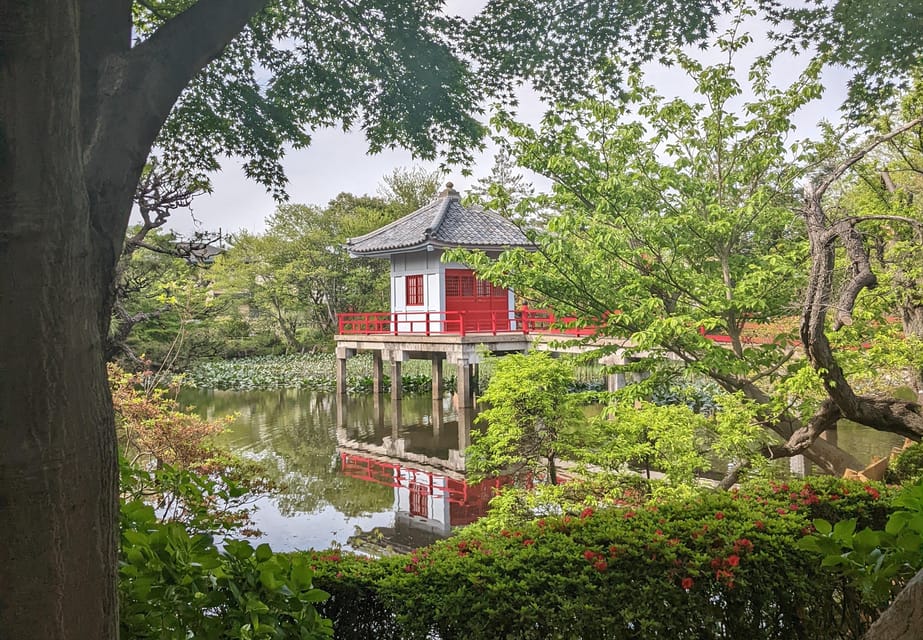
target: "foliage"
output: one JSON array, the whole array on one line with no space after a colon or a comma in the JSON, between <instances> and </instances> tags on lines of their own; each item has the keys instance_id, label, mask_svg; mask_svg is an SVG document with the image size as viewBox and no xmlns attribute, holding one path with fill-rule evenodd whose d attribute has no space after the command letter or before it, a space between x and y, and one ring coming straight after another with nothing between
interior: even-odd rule
<instances>
[{"instance_id":1,"label":"foliage","mask_svg":"<svg viewBox=\"0 0 923 640\"><path fill-rule=\"evenodd\" d=\"M155 386L155 377L150 373L126 373L114 365L109 365L109 374L119 440L122 451L120 491L123 499L145 501L155 504L161 521L182 523L193 531L225 534L242 530L246 535L259 533L248 528L252 500L274 488L258 464L237 457L215 445L214 437L223 431L231 417L222 421L206 421L192 413L180 409L174 397L176 390Z\"/></svg>"},{"instance_id":2,"label":"foliage","mask_svg":"<svg viewBox=\"0 0 923 640\"><path fill-rule=\"evenodd\" d=\"M887 479L889 483L908 485L918 482L923 478L923 444L918 442L913 444L902 451L889 465Z\"/></svg>"},{"instance_id":3,"label":"foliage","mask_svg":"<svg viewBox=\"0 0 923 640\"><path fill-rule=\"evenodd\" d=\"M408 214L422 207L431 201L440 190L443 174L439 171L430 171L422 167L415 166L408 168L398 167L382 178L382 183L378 191L380 197L403 214ZM352 235L360 235L359 232Z\"/></svg>"},{"instance_id":4,"label":"foliage","mask_svg":"<svg viewBox=\"0 0 923 640\"><path fill-rule=\"evenodd\" d=\"M488 406L478 417L478 421L487 424L485 431L472 434L472 444L466 451L466 466L473 478L488 474L498 474L510 468L520 475L524 470L534 474L543 468L547 470L546 481L556 485L556 458L567 453L570 447L569 437L583 417L569 391L574 381L573 367L567 361L554 359L546 352L534 352L527 355L511 354L497 360L488 387L480 399Z\"/></svg>"},{"instance_id":5,"label":"foliage","mask_svg":"<svg viewBox=\"0 0 923 640\"><path fill-rule=\"evenodd\" d=\"M534 191L533 187L524 181L523 175L516 171L515 163L512 158L509 149L502 147L500 151L495 155L490 175L479 179L469 190L466 195L466 204L480 204L497 213L518 223L529 222L533 216L520 205L524 199L533 195Z\"/></svg>"},{"instance_id":6,"label":"foliage","mask_svg":"<svg viewBox=\"0 0 923 640\"><path fill-rule=\"evenodd\" d=\"M510 136L518 162L554 181L552 194L533 197L531 206L552 212L545 228L530 230L538 251L512 250L493 260L482 254L458 252L451 257L471 263L481 277L514 289L533 306L552 309L558 317L575 317L581 326L594 327L622 363L610 369L626 374L647 371L651 377L635 381L620 394L625 401L652 400L654 390L676 375L678 360L690 379L708 379L730 395L715 414L718 421L725 406L734 409L723 425L746 427L731 438L736 461L757 460L760 451L774 458L802 452L830 473L863 466L847 452L803 434L828 398L818 370L797 356L796 324L790 320L806 281L808 248L795 194L798 182L808 176L803 145L789 143L794 113L821 94L816 62L787 88L771 87L769 65L763 60L750 69L750 86L755 98L740 105L744 92L731 63L734 54L751 42L734 21L731 30L716 41L729 61L708 67L679 52L674 59L695 84L696 99L664 99L634 74L625 91L582 101L567 111L550 114L536 130L501 114L495 123ZM650 405L646 420L666 426L682 410ZM855 349L865 341L844 333L839 349ZM686 452L697 429L695 424L685 424ZM821 164L829 155L816 151L810 161ZM699 463L690 458L680 465L685 471ZM688 422L704 422L688 413Z\"/></svg>"},{"instance_id":7,"label":"foliage","mask_svg":"<svg viewBox=\"0 0 923 640\"><path fill-rule=\"evenodd\" d=\"M326 593L312 586L313 573L306 557L275 554L265 543L254 549L247 541L227 540L219 551L209 534L190 534L181 524L158 522L153 508L139 501L123 503L121 514L121 545L119 575L120 624L122 637L137 639L147 638L184 640L188 638L222 640L227 638L280 640L284 639L315 640L332 637L332 624L318 615L315 606L327 597Z\"/></svg>"},{"instance_id":8,"label":"foliage","mask_svg":"<svg viewBox=\"0 0 923 640\"><path fill-rule=\"evenodd\" d=\"M845 519L833 524L819 517L812 522L816 533L799 541L800 547L823 554L822 566L839 575L846 577L859 591L868 603L883 610L900 591L906 583L923 565L923 483L918 482L904 488L892 498L893 512L882 530L866 526L860 529L855 518ZM864 490L877 499L880 489L866 484Z\"/></svg>"},{"instance_id":9,"label":"foliage","mask_svg":"<svg viewBox=\"0 0 923 640\"><path fill-rule=\"evenodd\" d=\"M829 63L845 67L855 73L849 84L848 106L853 117L862 117L877 110L882 102L894 97L895 90L905 85L919 65L923 46L920 36L923 25L923 13L915 3L886 0L838 0L834 2L815 2L811 0L787 3L761 2L768 10L768 16L780 29L772 35L784 49L797 52L814 50Z\"/></svg>"},{"instance_id":10,"label":"foliage","mask_svg":"<svg viewBox=\"0 0 923 640\"><path fill-rule=\"evenodd\" d=\"M810 531L810 518L821 510L829 514L844 506L847 514L860 510L874 518L887 509L855 483L822 480L823 486L795 484L756 494L702 492L691 498L654 500L635 506L586 507L578 514L549 515L505 529L468 528L457 536L411 554L371 561L338 554L312 554L317 583L331 593L338 637L425 638L552 638L859 638L872 613L843 582L820 569L814 554L797 548L796 542ZM384 608L377 627L349 628L349 611L361 606L371 614ZM397 616L398 630L387 625L391 615ZM830 602L841 602L856 618ZM376 624L362 615L361 622Z\"/></svg>"},{"instance_id":11,"label":"foliage","mask_svg":"<svg viewBox=\"0 0 923 640\"><path fill-rule=\"evenodd\" d=\"M386 260L350 257L346 245L348 238L365 234L411 212L430 199L435 191L436 175L420 169L397 170L384 178L383 197L357 196L342 192L324 207L290 204L280 205L268 219L266 232L258 235L244 233L237 237L233 247L218 259L212 273L218 290L237 298L253 332L279 335L289 352L326 346L337 329L337 314L349 311L377 312L389 310L389 264Z\"/></svg>"},{"instance_id":12,"label":"foliage","mask_svg":"<svg viewBox=\"0 0 923 640\"><path fill-rule=\"evenodd\" d=\"M243 391L261 389L301 388L322 391L335 391L335 373L336 359L333 354L300 354L280 356L261 356L228 360L194 363L186 373L185 382L196 388L219 389ZM352 392L363 392L372 389L372 361L370 356L364 354L347 360L347 389ZM429 361L409 361L402 367L402 381L404 392L428 392L431 388L431 370ZM448 375L443 379L447 387L454 387L454 377ZM388 377L384 376L386 386L389 382Z\"/></svg>"},{"instance_id":13,"label":"foliage","mask_svg":"<svg viewBox=\"0 0 923 640\"><path fill-rule=\"evenodd\" d=\"M214 357L224 352L223 342L228 332L225 301L214 297L204 265L181 255L183 251L177 247L176 238L155 228L144 233L142 239L129 250L128 243L120 260L115 305L109 340L109 357L122 356L135 370L152 366L181 368L195 358ZM131 227L128 232L131 239L143 234L140 227Z\"/></svg>"}]
</instances>

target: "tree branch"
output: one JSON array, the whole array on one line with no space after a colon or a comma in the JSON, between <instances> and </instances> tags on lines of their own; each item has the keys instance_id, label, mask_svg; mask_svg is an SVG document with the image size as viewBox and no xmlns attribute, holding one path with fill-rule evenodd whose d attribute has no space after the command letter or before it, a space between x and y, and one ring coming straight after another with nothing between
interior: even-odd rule
<instances>
[{"instance_id":1,"label":"tree branch","mask_svg":"<svg viewBox=\"0 0 923 640\"><path fill-rule=\"evenodd\" d=\"M168 21L144 42L132 49L109 57L95 89L101 100L91 114L93 122L85 121L85 145L86 173L93 227L98 237L97 246L102 253L100 258L112 268L120 252L128 220L131 198L154 140L181 92L205 65L219 55L255 14L267 4L268 0L199 0L188 9ZM100 27L89 25L82 35L84 43L101 36Z\"/></svg>"}]
</instances>

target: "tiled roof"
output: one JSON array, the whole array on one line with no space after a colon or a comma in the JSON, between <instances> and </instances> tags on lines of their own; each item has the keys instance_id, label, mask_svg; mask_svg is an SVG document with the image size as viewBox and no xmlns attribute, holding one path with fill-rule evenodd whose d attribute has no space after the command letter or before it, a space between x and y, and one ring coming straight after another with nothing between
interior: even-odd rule
<instances>
[{"instance_id":1,"label":"tiled roof","mask_svg":"<svg viewBox=\"0 0 923 640\"><path fill-rule=\"evenodd\" d=\"M364 255L383 254L430 245L446 247L463 247L489 249L500 249L515 246L532 246L518 226L498 214L480 207L465 207L461 205L459 195L449 183L446 189L433 201L410 214L363 236L347 239L347 249L354 254Z\"/></svg>"}]
</instances>

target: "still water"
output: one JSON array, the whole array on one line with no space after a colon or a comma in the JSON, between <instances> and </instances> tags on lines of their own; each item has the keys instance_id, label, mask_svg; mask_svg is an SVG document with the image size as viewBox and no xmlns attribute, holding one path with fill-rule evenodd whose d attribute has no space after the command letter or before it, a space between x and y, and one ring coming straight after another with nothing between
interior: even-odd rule
<instances>
[{"instance_id":1,"label":"still water","mask_svg":"<svg viewBox=\"0 0 923 640\"><path fill-rule=\"evenodd\" d=\"M428 544L483 515L497 481L473 485L466 483L459 451L465 446L463 425L473 420L471 410L456 411L450 398L434 401L428 396L409 396L394 404L388 396L358 395L345 398L338 409L336 394L296 390L238 392L186 390L180 400L211 420L234 413L236 417L222 441L235 452L262 461L282 489L272 496L258 499L254 526L264 533L259 542L268 542L275 550L322 549L335 546L375 553L388 548L403 550ZM839 444L863 461L883 455L903 441L896 436L848 426L839 429Z\"/></svg>"},{"instance_id":2,"label":"still water","mask_svg":"<svg viewBox=\"0 0 923 640\"><path fill-rule=\"evenodd\" d=\"M265 534L258 541L267 542L276 550L321 549L337 546L374 552L390 547L398 551L427 544L449 534L452 527L467 524L484 514L495 481L472 486L465 482L459 451L459 420L471 421L471 410L455 412L450 398L434 402L429 396L410 396L395 404L386 396L361 395L346 397L338 411L336 394L296 390L246 392L184 391L180 400L208 419L237 414L222 441L237 453L263 462L270 475L282 488L277 494L257 500L254 526ZM338 426L338 414L345 419Z\"/></svg>"}]
</instances>

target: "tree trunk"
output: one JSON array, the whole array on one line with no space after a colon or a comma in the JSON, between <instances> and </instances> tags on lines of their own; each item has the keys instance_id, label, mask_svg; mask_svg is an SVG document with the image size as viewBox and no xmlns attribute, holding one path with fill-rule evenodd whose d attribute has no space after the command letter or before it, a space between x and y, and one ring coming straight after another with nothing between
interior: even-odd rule
<instances>
[{"instance_id":1,"label":"tree trunk","mask_svg":"<svg viewBox=\"0 0 923 640\"><path fill-rule=\"evenodd\" d=\"M862 640L918 640L921 636L921 629L923 629L923 569L910 580L891 605L863 636Z\"/></svg>"},{"instance_id":2,"label":"tree trunk","mask_svg":"<svg viewBox=\"0 0 923 640\"><path fill-rule=\"evenodd\" d=\"M103 358L99 319L107 286L94 249L80 138L78 12L75 5L44 0L0 1L0 229L0 533L0 636L13 639L105 639L117 637L116 569L117 475L115 432Z\"/></svg>"}]
</instances>

